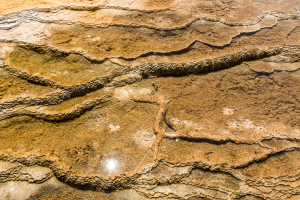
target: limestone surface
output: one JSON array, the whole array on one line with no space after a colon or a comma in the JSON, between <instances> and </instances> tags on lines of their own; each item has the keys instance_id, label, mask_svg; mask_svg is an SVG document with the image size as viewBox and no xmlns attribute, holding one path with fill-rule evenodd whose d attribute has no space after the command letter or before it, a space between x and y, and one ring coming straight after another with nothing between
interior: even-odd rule
<instances>
[{"instance_id":1,"label":"limestone surface","mask_svg":"<svg viewBox=\"0 0 300 200\"><path fill-rule=\"evenodd\" d=\"M300 0L192 0L35 0L29 1L1 0L0 17L0 200L69 199L112 199L116 200L183 199L189 200L204 199L276 200L286 199L295 200L300 198Z\"/></svg>"}]
</instances>

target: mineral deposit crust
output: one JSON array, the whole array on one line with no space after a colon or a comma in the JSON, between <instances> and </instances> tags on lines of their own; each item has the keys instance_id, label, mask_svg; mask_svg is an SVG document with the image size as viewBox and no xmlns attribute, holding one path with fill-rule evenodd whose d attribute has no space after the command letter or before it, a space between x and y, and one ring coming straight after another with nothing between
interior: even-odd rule
<instances>
[{"instance_id":1,"label":"mineral deposit crust","mask_svg":"<svg viewBox=\"0 0 300 200\"><path fill-rule=\"evenodd\" d=\"M198 0L189 1L179 0L90 0L28 1L2 0L0 13L0 200L69 199L188 199L239 199L243 200L264 199L300 199L300 88L300 13L298 0L273 1L261 0L218 0L214 1Z\"/></svg>"}]
</instances>

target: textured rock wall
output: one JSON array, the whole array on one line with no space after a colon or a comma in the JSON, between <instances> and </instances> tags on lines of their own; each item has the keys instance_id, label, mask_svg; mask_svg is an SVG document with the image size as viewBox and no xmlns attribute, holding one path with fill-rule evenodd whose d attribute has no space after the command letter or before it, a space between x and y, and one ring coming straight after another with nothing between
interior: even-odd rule
<instances>
[{"instance_id":1,"label":"textured rock wall","mask_svg":"<svg viewBox=\"0 0 300 200\"><path fill-rule=\"evenodd\" d=\"M243 200L264 199L300 199L300 10L299 0L217 0L213 1L199 0L188 1L182 0L109 0L101 1L91 0L61 1L43 0L23 1L3 0L0 13L0 199L190 199L239 199Z\"/></svg>"}]
</instances>

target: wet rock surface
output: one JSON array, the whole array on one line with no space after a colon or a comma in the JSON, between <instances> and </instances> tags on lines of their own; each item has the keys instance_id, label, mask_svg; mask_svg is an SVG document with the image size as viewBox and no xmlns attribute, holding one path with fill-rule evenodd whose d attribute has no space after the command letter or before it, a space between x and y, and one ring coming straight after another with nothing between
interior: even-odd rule
<instances>
[{"instance_id":1,"label":"wet rock surface","mask_svg":"<svg viewBox=\"0 0 300 200\"><path fill-rule=\"evenodd\" d=\"M298 0L274 1L224 1L183 0L69 1L44 1L18 2L5 0L0 11L0 199L189 199L292 199L300 199L300 96L300 13Z\"/></svg>"}]
</instances>

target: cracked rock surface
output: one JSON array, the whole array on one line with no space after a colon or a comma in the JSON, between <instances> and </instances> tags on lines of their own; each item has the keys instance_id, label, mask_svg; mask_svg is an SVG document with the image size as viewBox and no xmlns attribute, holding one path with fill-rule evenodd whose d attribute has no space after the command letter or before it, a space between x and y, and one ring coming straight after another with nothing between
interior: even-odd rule
<instances>
[{"instance_id":1,"label":"cracked rock surface","mask_svg":"<svg viewBox=\"0 0 300 200\"><path fill-rule=\"evenodd\" d=\"M295 200L300 199L300 15L299 0L258 0L218 0L214 1L198 0L72 0L36 0L30 1L2 0L0 11L0 200L69 199L114 199L118 200L181 199L191 200L204 199L278 200L285 199Z\"/></svg>"}]
</instances>

